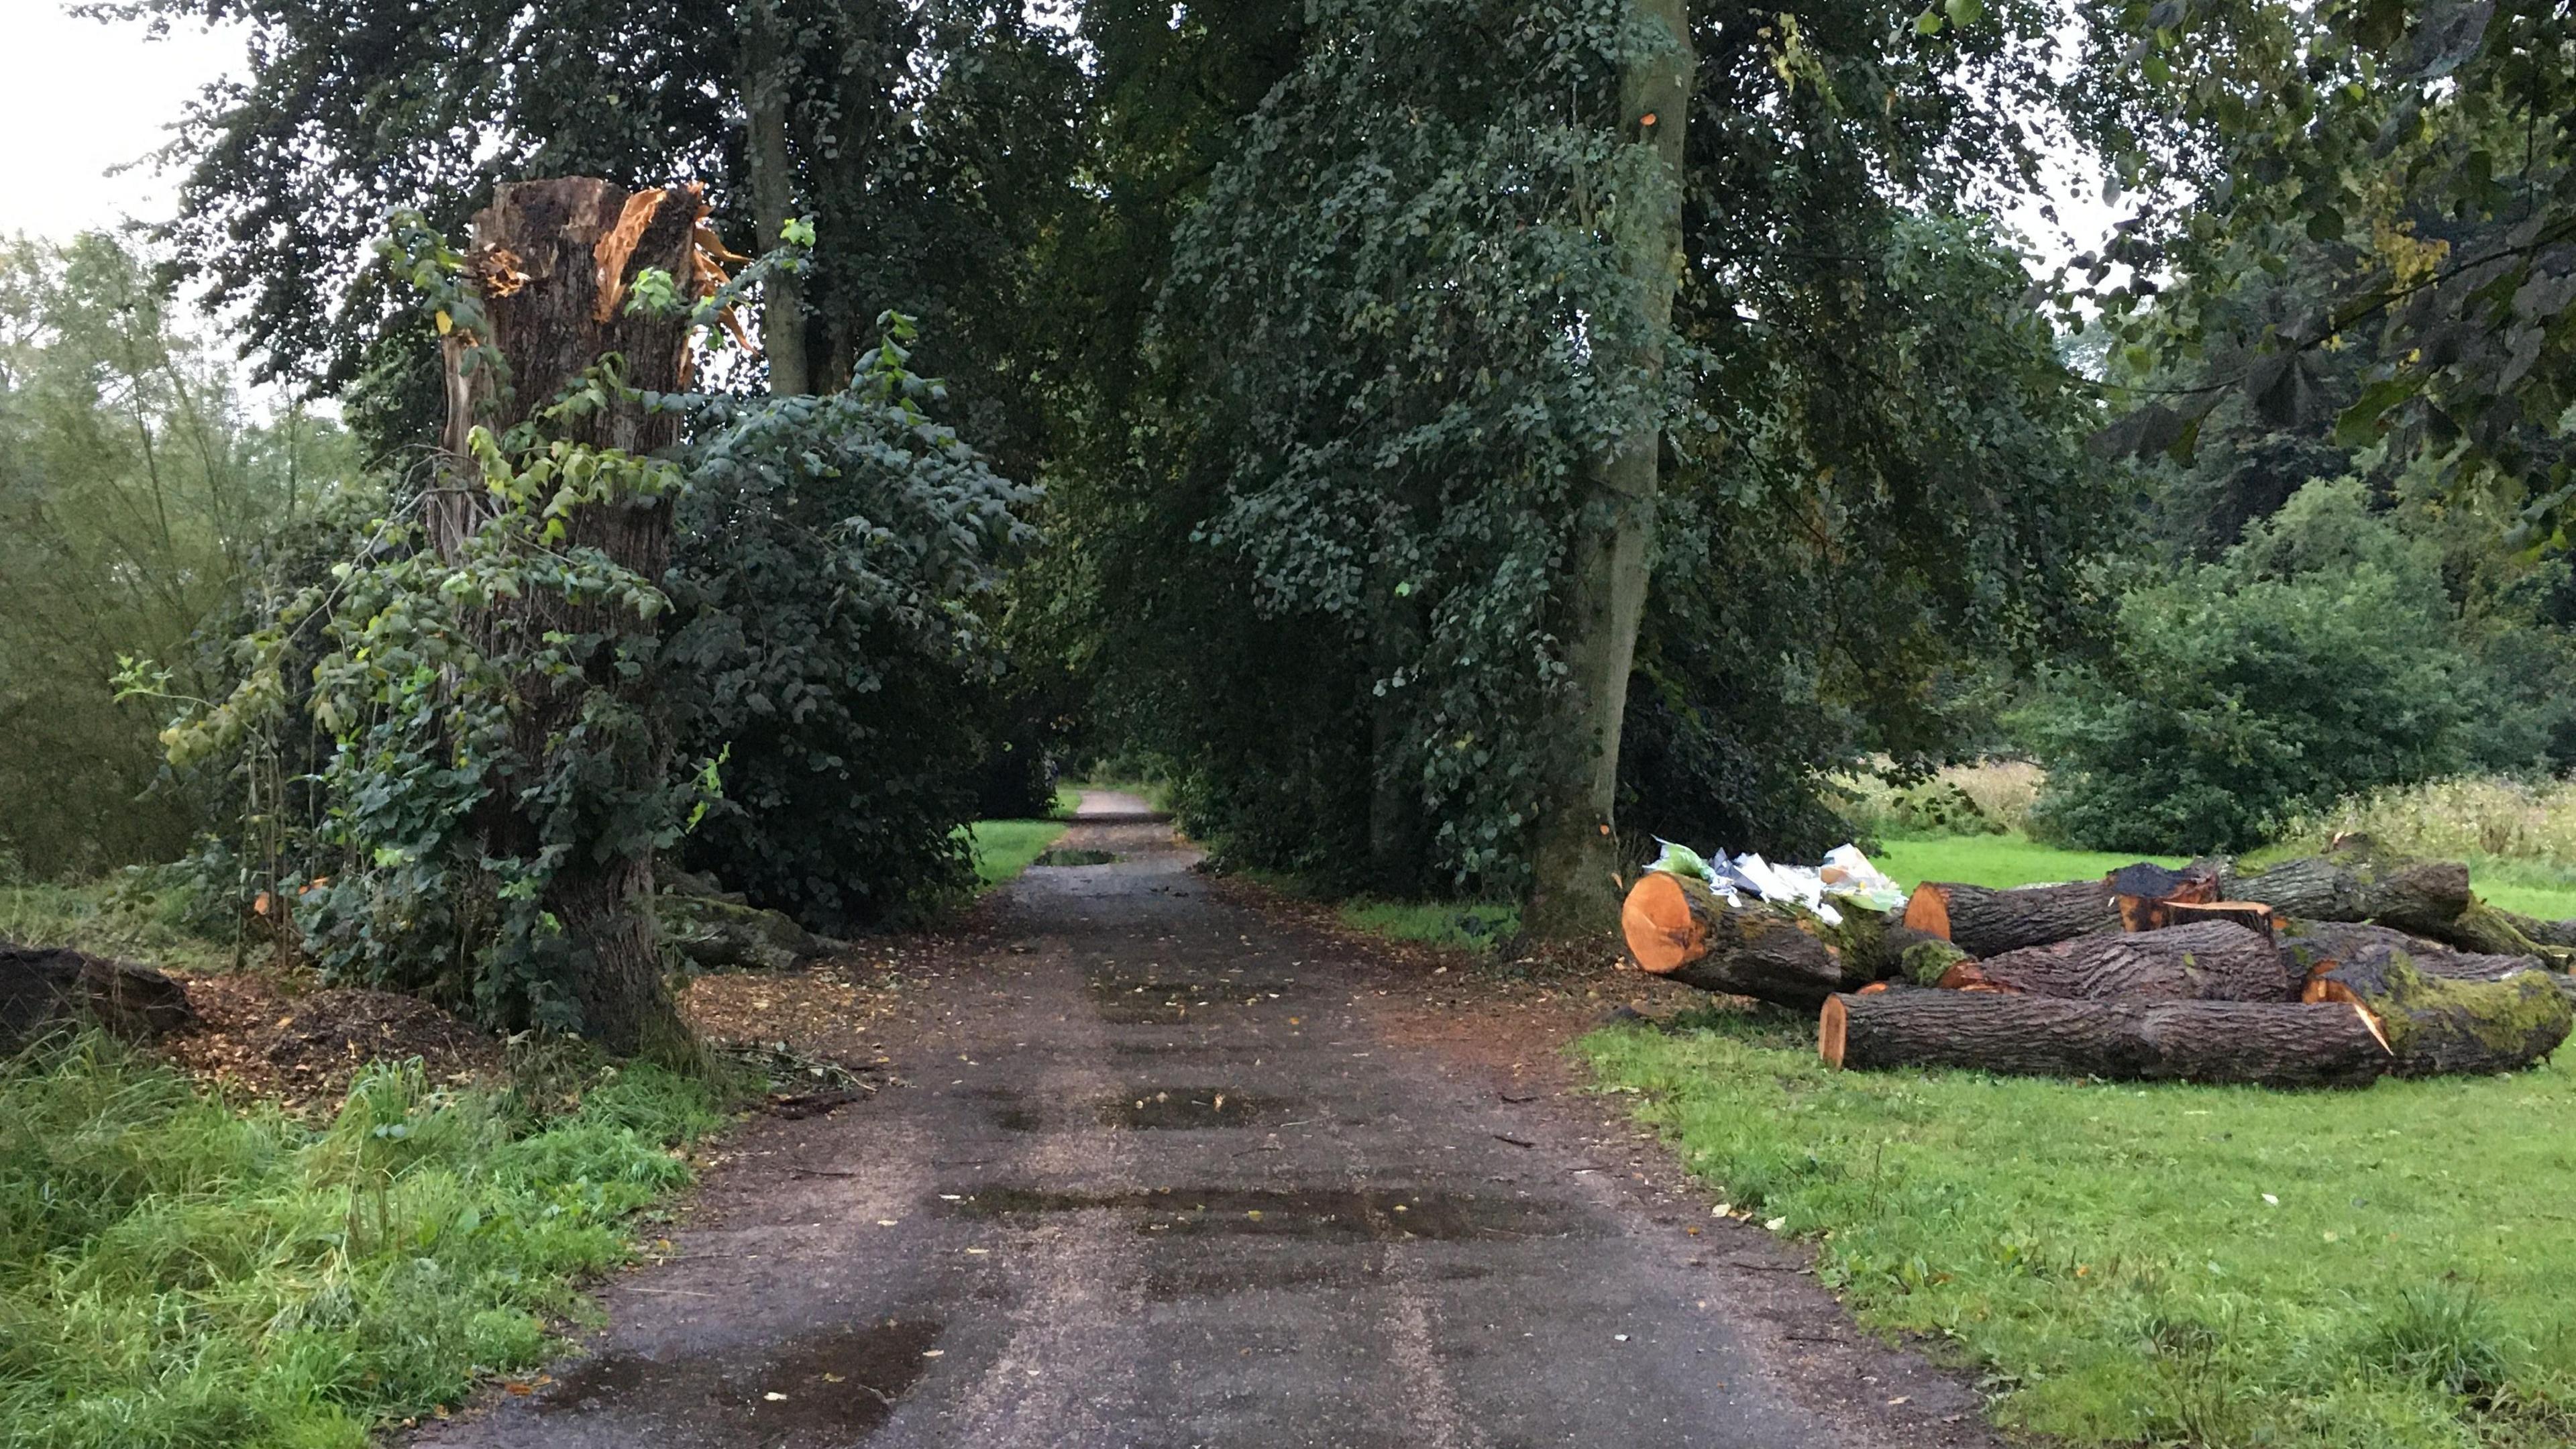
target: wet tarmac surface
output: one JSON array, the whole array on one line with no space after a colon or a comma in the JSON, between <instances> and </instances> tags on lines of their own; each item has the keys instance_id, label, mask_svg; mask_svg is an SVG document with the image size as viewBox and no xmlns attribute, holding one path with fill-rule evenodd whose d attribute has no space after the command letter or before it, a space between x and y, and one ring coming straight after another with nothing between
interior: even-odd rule
<instances>
[{"instance_id":1,"label":"wet tarmac surface","mask_svg":"<svg viewBox=\"0 0 2576 1449\"><path fill-rule=\"evenodd\" d=\"M612 1327L533 1396L495 1401L414 1437L419 1444L620 1449L997 1446L1127 1449L1448 1449L1991 1445L1971 1391L1912 1357L1859 1338L1768 1236L1722 1221L1700 1236L1705 1203L1649 1194L1591 1162L1602 1109L1498 1092L1490 1077L1390 1030L1378 978L1322 940L1216 898L1139 800L1093 798L1065 848L1112 854L1109 863L1032 869L999 904L988 951L925 985L927 1026L900 1056L910 1084L824 1118L758 1124L714 1175L674 1261L620 1279L603 1293Z\"/></svg>"}]
</instances>

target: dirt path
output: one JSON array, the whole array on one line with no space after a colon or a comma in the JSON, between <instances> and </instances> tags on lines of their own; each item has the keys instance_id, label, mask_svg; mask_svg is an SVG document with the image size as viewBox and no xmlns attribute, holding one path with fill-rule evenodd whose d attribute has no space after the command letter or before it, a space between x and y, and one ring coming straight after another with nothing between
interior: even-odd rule
<instances>
[{"instance_id":1,"label":"dirt path","mask_svg":"<svg viewBox=\"0 0 2576 1449\"><path fill-rule=\"evenodd\" d=\"M558 1367L556 1380L420 1436L438 1446L1028 1446L1157 1449L1762 1446L1989 1445L1971 1393L1917 1360L1854 1335L1790 1253L1664 1184L1670 1163L1597 1102L1569 1095L1550 1050L1567 1030L1561 1013L1433 1013L1361 952L1214 895L1139 800L1093 795L1065 844L1119 853L1111 865L1034 870L1007 891L984 934L950 968L911 985L911 1020L888 1038L908 1085L824 1118L759 1123L708 1185L674 1259L613 1283L599 1356Z\"/></svg>"}]
</instances>

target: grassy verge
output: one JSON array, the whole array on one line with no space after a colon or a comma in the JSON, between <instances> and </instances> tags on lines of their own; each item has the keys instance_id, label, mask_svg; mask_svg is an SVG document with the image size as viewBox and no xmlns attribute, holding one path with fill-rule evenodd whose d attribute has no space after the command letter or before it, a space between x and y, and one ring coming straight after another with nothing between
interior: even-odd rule
<instances>
[{"instance_id":1,"label":"grassy verge","mask_svg":"<svg viewBox=\"0 0 2576 1449\"><path fill-rule=\"evenodd\" d=\"M675 1147L721 1123L709 1089L645 1066L591 1078L570 1111L541 1116L526 1095L439 1090L412 1067L379 1064L360 1076L336 1122L313 1129L262 1107L243 1112L200 1093L180 1074L95 1035L0 1065L0 1444L66 1449L257 1444L312 1449L361 1449L371 1426L456 1403L477 1375L529 1369L548 1356L548 1322L582 1306L574 1281L622 1262L631 1250L630 1214L689 1180Z\"/></svg>"},{"instance_id":2,"label":"grassy verge","mask_svg":"<svg viewBox=\"0 0 2576 1449\"><path fill-rule=\"evenodd\" d=\"M2107 871L2141 860L2138 855L2068 850L2040 844L2014 834L1928 839L1889 840L1871 860L1908 891L1928 879L2002 888L2038 883L2100 878ZM2145 857L2171 866L2183 863L2181 857Z\"/></svg>"},{"instance_id":3,"label":"grassy verge","mask_svg":"<svg viewBox=\"0 0 2576 1449\"><path fill-rule=\"evenodd\" d=\"M1338 908L1339 919L1349 927L1393 940L1425 943L1480 952L1489 951L1500 941L1518 932L1519 913L1516 906L1466 902L1397 902L1363 898L1342 903Z\"/></svg>"},{"instance_id":4,"label":"grassy verge","mask_svg":"<svg viewBox=\"0 0 2576 1449\"><path fill-rule=\"evenodd\" d=\"M2134 855L2066 850L2039 844L2018 835L1986 835L1950 838L1891 840L1872 860L1909 891L1926 878L1995 887L2092 878L2141 858ZM2555 920L2576 917L2576 873L2548 862L2495 857L2469 851L2451 856L2467 860L2480 895L2502 908ZM2248 857L2255 864L2304 853L2298 846L2280 846ZM2169 865L2181 865L2182 857L2145 857Z\"/></svg>"},{"instance_id":5,"label":"grassy verge","mask_svg":"<svg viewBox=\"0 0 2576 1449\"><path fill-rule=\"evenodd\" d=\"M1018 876L1070 828L1064 820L993 820L976 822L966 828L972 845L979 884L989 890Z\"/></svg>"},{"instance_id":6,"label":"grassy verge","mask_svg":"<svg viewBox=\"0 0 2576 1449\"><path fill-rule=\"evenodd\" d=\"M230 945L209 940L191 930L188 921L193 902L182 889L148 887L139 874L74 886L51 884L0 887L0 941L68 946L95 953L196 970L220 969L233 963Z\"/></svg>"},{"instance_id":7,"label":"grassy verge","mask_svg":"<svg viewBox=\"0 0 2576 1449\"><path fill-rule=\"evenodd\" d=\"M1939 1335L1986 1372L1999 1422L2083 1445L2187 1444L2315 1449L2537 1449L2576 1437L2576 1327L2563 1298L2576 1261L2576 1164L2563 1130L2576 1105L2576 1069L2564 1063L2514 1077L2382 1083L2364 1092L2329 1094L2182 1086L2087 1085L1947 1072L1827 1073L1815 1059L1810 1019L1707 1012L1685 1030L1605 1029L1579 1047L1609 1091L1637 1094L1639 1117L1666 1132L1710 1192L1785 1233L1821 1239L1820 1274L1871 1327Z\"/></svg>"}]
</instances>

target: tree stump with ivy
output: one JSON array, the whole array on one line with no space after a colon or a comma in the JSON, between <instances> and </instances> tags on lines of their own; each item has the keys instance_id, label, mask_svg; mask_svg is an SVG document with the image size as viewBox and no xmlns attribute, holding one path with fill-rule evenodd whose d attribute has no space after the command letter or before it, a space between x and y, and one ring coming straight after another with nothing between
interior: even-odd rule
<instances>
[{"instance_id":1,"label":"tree stump with ivy","mask_svg":"<svg viewBox=\"0 0 2576 1449\"><path fill-rule=\"evenodd\" d=\"M503 509L493 471L551 465L548 487L573 477L636 478L634 462L680 441L679 415L648 408L639 394L680 392L689 381L691 330L685 307L629 305L689 285L706 208L695 193L677 188L630 193L603 180L575 177L503 184L474 220L465 276L474 309L441 322L448 408L444 441L451 467L427 505L431 545L451 560ZM542 946L555 987L569 993L583 1034L618 1055L674 1053L687 1041L664 979L652 906L656 811L672 754L672 728L658 697L653 611L613 592L532 588L480 611L487 655L513 663L507 749L477 823L490 858L546 862L537 891L560 934ZM666 489L595 486L544 532L544 545L574 562L590 557L629 578L658 582L670 560L673 498Z\"/></svg>"}]
</instances>

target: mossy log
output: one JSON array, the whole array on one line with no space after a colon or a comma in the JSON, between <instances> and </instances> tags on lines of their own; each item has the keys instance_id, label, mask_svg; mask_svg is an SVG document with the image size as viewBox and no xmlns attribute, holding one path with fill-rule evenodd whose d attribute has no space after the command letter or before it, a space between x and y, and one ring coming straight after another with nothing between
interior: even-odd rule
<instances>
[{"instance_id":1,"label":"mossy log","mask_svg":"<svg viewBox=\"0 0 2576 1449\"><path fill-rule=\"evenodd\" d=\"M1957 967L1944 980L1953 987L1983 985L2014 993L2071 999L2147 999L2288 1002L2298 995L2282 954L2267 937L2226 921L2206 921L2141 932L2092 936L2007 953Z\"/></svg>"},{"instance_id":2,"label":"mossy log","mask_svg":"<svg viewBox=\"0 0 2576 1449\"><path fill-rule=\"evenodd\" d=\"M814 934L781 912L753 907L723 896L664 893L654 901L664 940L696 967L705 970L741 969L785 970L804 960L846 951L848 943Z\"/></svg>"},{"instance_id":3,"label":"mossy log","mask_svg":"<svg viewBox=\"0 0 2576 1449\"><path fill-rule=\"evenodd\" d=\"M1954 950L1895 924L1886 913L1845 906L1839 924L1791 907L1766 904L1732 907L1698 879L1653 870L1628 891L1621 917L1629 951L1642 969L1678 983L1713 992L1746 996L1802 1009L1815 1009L1825 998L1907 970L1928 970L1935 976L1959 956Z\"/></svg>"},{"instance_id":4,"label":"mossy log","mask_svg":"<svg viewBox=\"0 0 2576 1449\"><path fill-rule=\"evenodd\" d=\"M1980 1070L2003 1074L2251 1084L2278 1087L2361 1086L2388 1071L2394 1060L2362 1009L2341 1003L2073 1000L1992 992L1893 990L1873 995L1837 994L1820 1011L1819 1052L1829 1067L1856 1069L1943 1067Z\"/></svg>"},{"instance_id":5,"label":"mossy log","mask_svg":"<svg viewBox=\"0 0 2576 1449\"><path fill-rule=\"evenodd\" d=\"M1950 882L1926 882L1915 890L1903 911L1903 926L1949 942L1970 956L1980 958L2122 928L2112 889L2106 880L2062 884L1995 889Z\"/></svg>"},{"instance_id":6,"label":"mossy log","mask_svg":"<svg viewBox=\"0 0 2576 1449\"><path fill-rule=\"evenodd\" d=\"M2576 1023L2576 1012L2549 972L2525 968L2498 979L2461 979L2432 974L2404 947L2379 943L2332 963L2306 981L2305 997L2308 1001L2352 1004L2367 1011L2392 1054L2391 1073L2411 1077L2450 1074L2484 1074L2521 1069L2553 1052Z\"/></svg>"},{"instance_id":7,"label":"mossy log","mask_svg":"<svg viewBox=\"0 0 2576 1449\"><path fill-rule=\"evenodd\" d=\"M2547 969L2543 959L2533 955L2460 951L2389 927L2363 923L2294 920L2284 923L2280 943L2290 971L2302 982L2346 963L2389 952L2404 952L2421 973L2445 979L2475 982L2499 981L2518 974Z\"/></svg>"},{"instance_id":8,"label":"mossy log","mask_svg":"<svg viewBox=\"0 0 2576 1449\"><path fill-rule=\"evenodd\" d=\"M2557 971L2576 967L2576 949L2537 939L2520 928L2529 919L2490 906L2473 893L2465 863L2406 861L2386 857L2365 837L2346 837L2323 856L2286 861L2260 872L2240 873L2222 866L2220 883L2225 897L2271 904L2282 916L2313 921L2374 922L2470 952L2539 956Z\"/></svg>"}]
</instances>

